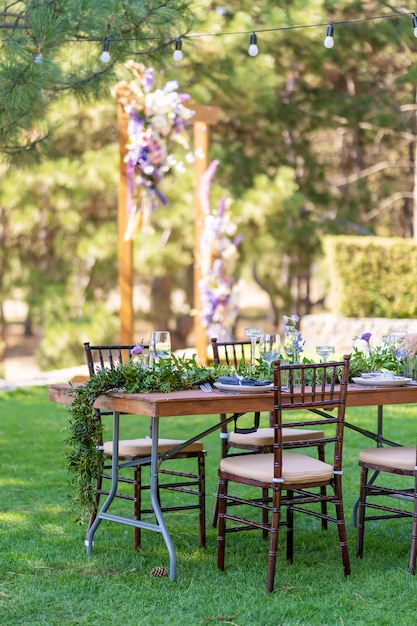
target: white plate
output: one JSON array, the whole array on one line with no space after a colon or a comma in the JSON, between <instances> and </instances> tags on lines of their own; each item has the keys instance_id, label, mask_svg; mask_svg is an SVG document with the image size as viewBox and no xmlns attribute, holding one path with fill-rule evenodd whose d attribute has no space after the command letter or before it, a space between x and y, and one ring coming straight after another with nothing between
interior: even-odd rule
<instances>
[{"instance_id":1,"label":"white plate","mask_svg":"<svg viewBox=\"0 0 417 626\"><path fill-rule=\"evenodd\" d=\"M266 385L242 385L226 384L218 382L214 382L213 385L217 388L221 390L229 391L235 393L235 392L250 393L263 393L269 391L273 389L273 383Z\"/></svg>"},{"instance_id":2,"label":"white plate","mask_svg":"<svg viewBox=\"0 0 417 626\"><path fill-rule=\"evenodd\" d=\"M352 381L357 384L367 386L388 387L392 387L403 386L410 382L413 379L409 378L396 376L395 379L380 379L373 377L367 377L363 378L356 377L352 378Z\"/></svg>"}]
</instances>

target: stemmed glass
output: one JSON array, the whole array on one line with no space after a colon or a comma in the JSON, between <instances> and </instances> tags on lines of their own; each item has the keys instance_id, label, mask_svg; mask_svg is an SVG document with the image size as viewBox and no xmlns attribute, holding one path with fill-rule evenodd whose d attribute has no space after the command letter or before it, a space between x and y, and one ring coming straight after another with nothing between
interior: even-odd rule
<instances>
[{"instance_id":1,"label":"stemmed glass","mask_svg":"<svg viewBox=\"0 0 417 626\"><path fill-rule=\"evenodd\" d=\"M248 328L245 328L245 335L250 338L251 344L251 365L255 365L255 361L256 343L258 338L262 336L264 332L263 328L257 327L252 327Z\"/></svg>"},{"instance_id":2,"label":"stemmed glass","mask_svg":"<svg viewBox=\"0 0 417 626\"><path fill-rule=\"evenodd\" d=\"M275 333L262 334L259 341L259 347L260 355L261 359L267 362L269 369L272 362L276 360L280 357L280 338L279 334Z\"/></svg>"},{"instance_id":3,"label":"stemmed glass","mask_svg":"<svg viewBox=\"0 0 417 626\"><path fill-rule=\"evenodd\" d=\"M325 345L321 345L316 347L316 351L319 356L321 356L323 362L328 362L329 357L335 354L335 346Z\"/></svg>"},{"instance_id":4,"label":"stemmed glass","mask_svg":"<svg viewBox=\"0 0 417 626\"><path fill-rule=\"evenodd\" d=\"M155 331L151 333L150 344L150 352L156 362L161 358L166 358L170 356L171 352L171 346L170 331Z\"/></svg>"},{"instance_id":5,"label":"stemmed glass","mask_svg":"<svg viewBox=\"0 0 417 626\"><path fill-rule=\"evenodd\" d=\"M393 332L389 337L389 345L390 343L392 353L397 363L397 375L400 375L400 371L401 363L407 358L408 354L407 349L401 345L402 341L405 337L407 333L405 332Z\"/></svg>"}]
</instances>

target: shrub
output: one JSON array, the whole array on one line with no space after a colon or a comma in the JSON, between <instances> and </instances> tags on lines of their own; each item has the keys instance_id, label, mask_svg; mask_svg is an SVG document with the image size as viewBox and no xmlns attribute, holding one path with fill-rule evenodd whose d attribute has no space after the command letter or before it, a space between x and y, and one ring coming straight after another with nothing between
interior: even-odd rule
<instances>
[{"instance_id":1,"label":"shrub","mask_svg":"<svg viewBox=\"0 0 417 626\"><path fill-rule=\"evenodd\" d=\"M347 236L329 236L323 240L330 283L330 298L329 305L331 312L346 317L417 318L417 283L415 279L415 268L417 264L417 241L395 237L391 238Z\"/></svg>"}]
</instances>

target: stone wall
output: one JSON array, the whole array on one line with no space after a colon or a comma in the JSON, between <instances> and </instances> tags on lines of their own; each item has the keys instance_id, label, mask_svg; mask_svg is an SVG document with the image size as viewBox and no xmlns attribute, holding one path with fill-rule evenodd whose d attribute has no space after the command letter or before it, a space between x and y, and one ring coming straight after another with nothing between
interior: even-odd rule
<instances>
[{"instance_id":1,"label":"stone wall","mask_svg":"<svg viewBox=\"0 0 417 626\"><path fill-rule=\"evenodd\" d=\"M314 351L317 345L335 345L338 356L349 352L355 342L353 337L360 337L363 333L372 332L371 345L379 345L382 341L382 337L396 331L404 331L410 333L417 333L417 320L376 318L343 318L328 314L304 315L300 322L300 330L306 342L305 347L306 352Z\"/></svg>"}]
</instances>

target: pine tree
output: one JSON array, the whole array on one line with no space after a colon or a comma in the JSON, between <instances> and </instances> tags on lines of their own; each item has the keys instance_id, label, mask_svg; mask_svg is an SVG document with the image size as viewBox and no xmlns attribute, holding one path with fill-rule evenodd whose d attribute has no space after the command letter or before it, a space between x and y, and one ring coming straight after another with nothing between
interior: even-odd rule
<instances>
[{"instance_id":1,"label":"pine tree","mask_svg":"<svg viewBox=\"0 0 417 626\"><path fill-rule=\"evenodd\" d=\"M156 57L180 35L187 31L189 20L190 0L170 0L163 2L147 0L17 0L3 4L0 12L0 152L9 161L20 162L24 156L37 154L52 132L45 122L46 111L51 102L71 93L83 100L98 98L115 82L115 71L120 62L131 58ZM100 55L106 47L110 55L108 62L100 61Z\"/></svg>"}]
</instances>

